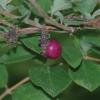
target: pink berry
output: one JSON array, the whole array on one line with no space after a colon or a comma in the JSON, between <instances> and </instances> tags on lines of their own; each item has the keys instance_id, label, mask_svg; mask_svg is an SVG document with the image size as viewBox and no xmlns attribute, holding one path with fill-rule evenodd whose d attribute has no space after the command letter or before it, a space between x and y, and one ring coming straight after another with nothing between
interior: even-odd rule
<instances>
[{"instance_id":1,"label":"pink berry","mask_svg":"<svg viewBox=\"0 0 100 100\"><path fill-rule=\"evenodd\" d=\"M61 46L59 42L55 39L52 39L48 41L47 47L45 53L46 56L51 59L56 59L60 57L62 49L61 50Z\"/></svg>"}]
</instances>

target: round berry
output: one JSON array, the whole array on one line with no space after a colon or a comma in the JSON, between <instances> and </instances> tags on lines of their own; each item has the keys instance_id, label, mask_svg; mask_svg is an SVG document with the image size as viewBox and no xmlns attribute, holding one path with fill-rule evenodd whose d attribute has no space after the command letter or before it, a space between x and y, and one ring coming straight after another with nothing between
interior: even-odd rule
<instances>
[{"instance_id":1,"label":"round berry","mask_svg":"<svg viewBox=\"0 0 100 100\"><path fill-rule=\"evenodd\" d=\"M62 49L60 44L56 39L52 39L48 41L45 53L46 56L51 59L56 59L60 57Z\"/></svg>"}]
</instances>

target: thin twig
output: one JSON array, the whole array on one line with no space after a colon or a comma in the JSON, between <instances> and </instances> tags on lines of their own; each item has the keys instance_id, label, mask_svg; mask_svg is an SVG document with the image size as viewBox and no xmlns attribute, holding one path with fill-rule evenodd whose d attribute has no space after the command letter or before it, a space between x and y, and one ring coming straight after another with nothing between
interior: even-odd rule
<instances>
[{"instance_id":1,"label":"thin twig","mask_svg":"<svg viewBox=\"0 0 100 100\"><path fill-rule=\"evenodd\" d=\"M18 83L13 86L12 87L5 90L4 93L3 92L0 96L0 100L1 100L8 95L12 93L11 92L15 90L15 89L19 87L30 80L30 78L28 77L22 80Z\"/></svg>"},{"instance_id":2,"label":"thin twig","mask_svg":"<svg viewBox=\"0 0 100 100\"><path fill-rule=\"evenodd\" d=\"M99 58L89 57L91 56L87 56L85 57L84 58L84 59L92 61L100 62L100 59Z\"/></svg>"}]
</instances>

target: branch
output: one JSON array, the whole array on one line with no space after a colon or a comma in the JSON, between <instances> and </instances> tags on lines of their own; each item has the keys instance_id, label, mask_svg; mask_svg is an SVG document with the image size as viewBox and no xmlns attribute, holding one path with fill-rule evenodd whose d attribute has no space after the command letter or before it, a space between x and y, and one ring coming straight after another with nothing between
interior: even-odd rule
<instances>
[{"instance_id":1,"label":"branch","mask_svg":"<svg viewBox=\"0 0 100 100\"><path fill-rule=\"evenodd\" d=\"M3 19L0 19L0 24L3 25L1 24L6 25L13 28L14 26L14 25L10 23Z\"/></svg>"},{"instance_id":2,"label":"branch","mask_svg":"<svg viewBox=\"0 0 100 100\"><path fill-rule=\"evenodd\" d=\"M34 27L28 27L30 28L25 28L17 30L17 33L27 33L27 34L31 33L35 33L40 31L41 29L42 28ZM49 26L43 26L41 27L45 30L47 30L51 31L52 29L52 31L56 29L55 27Z\"/></svg>"},{"instance_id":3,"label":"branch","mask_svg":"<svg viewBox=\"0 0 100 100\"><path fill-rule=\"evenodd\" d=\"M34 27L30 27L18 29L17 28L13 26L12 29L15 29L17 35L19 36L23 34L31 34L40 32L42 30L46 31L48 33L53 32L62 33L66 33L66 31L60 30L59 31L56 27L52 26L46 26L42 25L38 26L39 25L34 25L34 23L32 23L32 26ZM9 33L0 32L0 37L6 38L4 37Z\"/></svg>"},{"instance_id":4,"label":"branch","mask_svg":"<svg viewBox=\"0 0 100 100\"><path fill-rule=\"evenodd\" d=\"M10 88L8 88L4 91L5 92L0 95L0 100L1 100L8 95L12 93L11 92L15 90L15 89L19 87L30 80L30 78L28 77L24 79Z\"/></svg>"},{"instance_id":5,"label":"branch","mask_svg":"<svg viewBox=\"0 0 100 100\"><path fill-rule=\"evenodd\" d=\"M93 61L100 62L100 59L99 58L89 57L91 56L86 56L84 59Z\"/></svg>"},{"instance_id":6,"label":"branch","mask_svg":"<svg viewBox=\"0 0 100 100\"><path fill-rule=\"evenodd\" d=\"M51 19L48 15L36 1L37 0L29 0L30 3L35 7L37 11L44 19L46 23L56 27L64 30L69 32L73 32L75 29L71 27L68 27L67 25L67 27L62 24L59 23L55 21L52 20L54 19Z\"/></svg>"}]
</instances>

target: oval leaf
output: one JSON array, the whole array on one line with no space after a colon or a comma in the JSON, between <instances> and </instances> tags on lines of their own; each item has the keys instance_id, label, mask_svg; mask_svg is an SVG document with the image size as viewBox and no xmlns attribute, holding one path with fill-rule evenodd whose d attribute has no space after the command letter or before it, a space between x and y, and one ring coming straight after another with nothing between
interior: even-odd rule
<instances>
[{"instance_id":1,"label":"oval leaf","mask_svg":"<svg viewBox=\"0 0 100 100\"><path fill-rule=\"evenodd\" d=\"M31 83L26 83L28 84L25 84L16 89L12 94L12 100L51 100L49 97L44 94L41 90L37 89L33 86L32 85Z\"/></svg>"},{"instance_id":2,"label":"oval leaf","mask_svg":"<svg viewBox=\"0 0 100 100\"><path fill-rule=\"evenodd\" d=\"M99 78L100 74L100 65L90 61L83 61L83 62L79 69L76 71L69 70L69 74L73 81L79 85L89 90L89 91L93 91L94 90L100 86L100 76Z\"/></svg>"},{"instance_id":3,"label":"oval leaf","mask_svg":"<svg viewBox=\"0 0 100 100\"><path fill-rule=\"evenodd\" d=\"M81 13L85 14L88 13L88 14L92 12L96 6L97 2L97 0L80 0L78 4L78 9Z\"/></svg>"},{"instance_id":4,"label":"oval leaf","mask_svg":"<svg viewBox=\"0 0 100 100\"><path fill-rule=\"evenodd\" d=\"M62 55L66 62L74 68L77 68L80 64L82 60L83 57L82 56L81 50L78 42L78 44L76 43L77 41L75 39L75 37L70 37L66 39L66 47L64 44L63 49Z\"/></svg>"},{"instance_id":5,"label":"oval leaf","mask_svg":"<svg viewBox=\"0 0 100 100\"><path fill-rule=\"evenodd\" d=\"M59 11L71 8L72 6L72 5L70 0L54 0L54 1L51 12L53 14L58 11Z\"/></svg>"},{"instance_id":6,"label":"oval leaf","mask_svg":"<svg viewBox=\"0 0 100 100\"><path fill-rule=\"evenodd\" d=\"M27 60L32 59L33 56L34 58L34 56L23 48L23 47L20 46L18 47L14 50L11 51L7 54L3 55L0 59L0 63L8 64L13 63L21 62Z\"/></svg>"},{"instance_id":7,"label":"oval leaf","mask_svg":"<svg viewBox=\"0 0 100 100\"><path fill-rule=\"evenodd\" d=\"M24 44L26 47L35 52L40 54L41 50L41 48L39 46L39 36L35 36L35 37L26 38L21 40Z\"/></svg>"},{"instance_id":8,"label":"oval leaf","mask_svg":"<svg viewBox=\"0 0 100 100\"><path fill-rule=\"evenodd\" d=\"M68 73L63 70L62 68L58 67L52 67L44 65L40 64L42 65L38 65L35 67L34 65L34 67L30 69L29 73L32 81L35 85L42 87L47 93L53 97L57 96L59 94L65 89L68 87L71 82L70 77L69 79Z\"/></svg>"}]
</instances>

